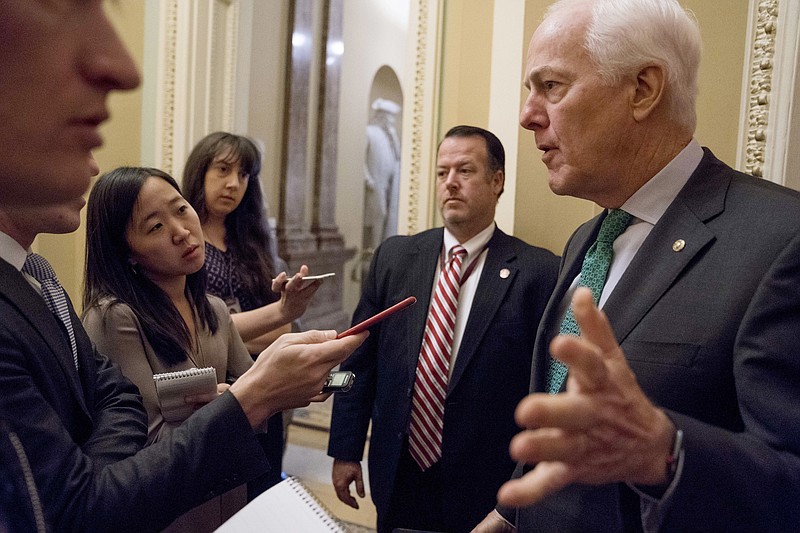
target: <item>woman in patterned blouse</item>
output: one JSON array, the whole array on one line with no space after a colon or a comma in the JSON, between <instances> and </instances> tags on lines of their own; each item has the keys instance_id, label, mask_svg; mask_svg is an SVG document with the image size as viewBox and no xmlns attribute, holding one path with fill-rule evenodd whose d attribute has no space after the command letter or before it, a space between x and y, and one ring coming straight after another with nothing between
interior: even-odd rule
<instances>
[{"instance_id":1,"label":"woman in patterned blouse","mask_svg":"<svg viewBox=\"0 0 800 533\"><path fill-rule=\"evenodd\" d=\"M183 187L186 198L199 214L206 242L207 289L227 302L236 327L252 354L259 354L280 334L290 331L291 323L303 314L311 298L319 286L319 281L305 285L298 279L309 272L305 265L298 274L284 286L288 278L285 272L278 274L259 179L261 156L254 143L245 137L223 132L216 132L205 137L194 147L185 165L183 177ZM279 296L270 289L284 287Z\"/></svg>"},{"instance_id":2,"label":"woman in patterned blouse","mask_svg":"<svg viewBox=\"0 0 800 533\"><path fill-rule=\"evenodd\" d=\"M253 142L245 137L217 131L205 137L194 148L187 159L183 176L184 195L199 215L205 239L207 290L227 302L235 326L254 358L279 336L291 330L291 324L303 314L320 281L303 284L301 278L309 272L305 264L290 280L274 253L259 180L261 154ZM248 486L249 498L253 497L280 480L283 445L283 421L279 412L268 421L268 430L262 443L272 468L267 476Z\"/></svg>"}]
</instances>

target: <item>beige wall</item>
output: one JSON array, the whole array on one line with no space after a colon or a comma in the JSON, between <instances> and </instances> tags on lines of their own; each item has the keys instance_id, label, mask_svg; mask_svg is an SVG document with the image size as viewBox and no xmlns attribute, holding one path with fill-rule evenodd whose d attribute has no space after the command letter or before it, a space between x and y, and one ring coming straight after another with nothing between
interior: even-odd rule
<instances>
[{"instance_id":1,"label":"beige wall","mask_svg":"<svg viewBox=\"0 0 800 533\"><path fill-rule=\"evenodd\" d=\"M124 164L138 164L140 159L141 101L141 89L126 93L114 93L107 99L112 118L101 129L105 142L104 146L93 152L102 172ZM83 222L79 230L69 235L40 235L34 244L34 248L50 260L58 276L75 305L79 309L82 296L83 275L85 251L85 230ZM144 0L127 0L124 2L108 3L106 10L138 65L142 64L144 41ZM81 217L85 223L85 211Z\"/></svg>"},{"instance_id":2,"label":"beige wall","mask_svg":"<svg viewBox=\"0 0 800 533\"><path fill-rule=\"evenodd\" d=\"M698 125L695 137L704 145L708 147L722 160L732 166L736 164L740 105L745 53L748 44L746 40L749 1L745 0L725 0L721 2L710 2L706 0L684 0L683 4L694 12L699 22L704 46L700 72L698 104Z\"/></svg>"},{"instance_id":3,"label":"beige wall","mask_svg":"<svg viewBox=\"0 0 800 533\"><path fill-rule=\"evenodd\" d=\"M409 45L407 21L398 22L392 1L347 0L345 4L344 38L346 46L342 75L340 138L354 141L340 144L337 202L337 221L349 247L360 245L363 184L362 168L370 84L375 73L384 63L396 70L407 99L410 93L407 62ZM696 13L705 42L700 81L698 139L729 164L735 160L748 4L745 0L726 0L725 17L720 16L720 5L702 0L684 0L684 4ZM444 130L457 123L488 124L489 110L493 0L446 0L444 14L441 126ZM552 195L547 186L545 169L534 146L532 133L522 131L518 147L515 233L524 239L560 253L571 231L597 211L591 203ZM284 50L273 50L282 36L259 39L256 31L251 67L251 106L248 129L250 134L265 140L267 157L265 169L267 196L273 213L277 213L277 179L280 127L282 74L278 74ZM108 99L113 119L102 128L106 143L95 155L103 171L121 164L139 164L141 156L141 91L113 95ZM53 260L57 272L74 301L80 301L84 260L84 228L69 236L40 236L34 246ZM139 65L142 61L144 46L144 0L108 3L109 13ZM526 0L525 33L531 35L549 0ZM255 14L274 11L266 20L282 20L286 9L279 4L270 8L256 4ZM520 85L520 105L525 95ZM515 52L524 57L524 49Z\"/></svg>"},{"instance_id":4,"label":"beige wall","mask_svg":"<svg viewBox=\"0 0 800 533\"><path fill-rule=\"evenodd\" d=\"M730 0L721 3L704 0L683 0L683 5L694 12L700 24L704 49L700 75L700 88L698 100L698 127L695 136L702 144L711 148L717 156L731 165L735 164L746 33L748 2L744 0ZM567 239L578 225L591 217L598 211L594 204L586 201L556 196L548 190L546 170L533 143L533 133L524 132L519 143L518 175L516 205L516 234L529 242L546 247L560 254ZM539 0L528 0L526 12L526 34L530 36L536 28L549 1ZM520 102L525 100L523 91Z\"/></svg>"},{"instance_id":5,"label":"beige wall","mask_svg":"<svg viewBox=\"0 0 800 533\"><path fill-rule=\"evenodd\" d=\"M442 89L442 97L444 104L441 109L441 114L439 138L452 127L463 123L487 128L489 119L490 82L494 0L446 0L444 10ZM459 105L448 105L455 101Z\"/></svg>"}]
</instances>

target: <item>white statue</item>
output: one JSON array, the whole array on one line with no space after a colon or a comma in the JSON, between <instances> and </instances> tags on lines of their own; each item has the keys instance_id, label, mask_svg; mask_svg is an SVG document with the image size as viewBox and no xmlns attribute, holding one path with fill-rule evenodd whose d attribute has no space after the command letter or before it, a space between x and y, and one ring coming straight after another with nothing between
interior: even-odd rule
<instances>
[{"instance_id":1,"label":"white statue","mask_svg":"<svg viewBox=\"0 0 800 533\"><path fill-rule=\"evenodd\" d=\"M386 237L396 234L398 213L400 165L400 141L395 125L396 118L401 109L400 105L387 99L379 98L372 103L372 117L366 129L367 145L365 164L364 233L363 245L366 251L372 252Z\"/></svg>"}]
</instances>

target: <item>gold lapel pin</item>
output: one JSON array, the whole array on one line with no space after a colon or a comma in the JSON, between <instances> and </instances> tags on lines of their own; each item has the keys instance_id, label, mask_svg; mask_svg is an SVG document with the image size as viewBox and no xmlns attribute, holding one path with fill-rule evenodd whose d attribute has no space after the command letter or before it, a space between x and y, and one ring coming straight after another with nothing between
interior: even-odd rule
<instances>
[{"instance_id":1,"label":"gold lapel pin","mask_svg":"<svg viewBox=\"0 0 800 533\"><path fill-rule=\"evenodd\" d=\"M678 239L673 243L672 248L674 252L679 252L683 250L686 244L684 240L682 239Z\"/></svg>"},{"instance_id":2,"label":"gold lapel pin","mask_svg":"<svg viewBox=\"0 0 800 533\"><path fill-rule=\"evenodd\" d=\"M502 268L499 274L502 279L505 279L509 277L510 275L510 270L506 268Z\"/></svg>"}]
</instances>

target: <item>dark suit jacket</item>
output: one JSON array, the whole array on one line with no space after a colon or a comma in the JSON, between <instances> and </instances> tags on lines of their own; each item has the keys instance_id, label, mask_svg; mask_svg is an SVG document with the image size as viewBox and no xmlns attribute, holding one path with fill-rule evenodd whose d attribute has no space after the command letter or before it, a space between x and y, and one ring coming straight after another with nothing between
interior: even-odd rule
<instances>
[{"instance_id":1,"label":"dark suit jacket","mask_svg":"<svg viewBox=\"0 0 800 533\"><path fill-rule=\"evenodd\" d=\"M447 531L469 530L495 505L497 489L515 468L507 451L510 438L519 431L512 418L515 406L528 390L531 351L539 320L556 278L558 259L552 254L507 235L498 229L488 243L488 252L448 388L445 408L441 466L449 490L445 496L446 517L451 524ZM380 515L388 510L398 461L407 432L417 362L429 306L435 272L443 241L442 227L408 237L391 237L376 250L362 296L353 318L353 324L409 296L417 297L417 304L374 327L369 338L341 367L357 374L353 390L335 397L328 453L331 457L351 461L361 461L370 418L373 424L370 443L369 464L371 494ZM504 267L511 273L504 279L499 274Z\"/></svg>"},{"instance_id":2,"label":"dark suit jacket","mask_svg":"<svg viewBox=\"0 0 800 533\"><path fill-rule=\"evenodd\" d=\"M707 150L697 170L651 232L603 307L642 389L657 406L664 408L684 434L685 460L681 477L663 524L663 531L760 531L796 529L800 523L800 194L732 170ZM573 487L519 513L519 531L612 531L620 529L623 519L638 519L637 499L629 509L619 500L635 495L622 485L595 488ZM532 390L544 392L548 357L547 346L559 327L558 306L571 282L579 273L583 257L598 233L603 214L578 228L566 247L559 280L543 319L535 350ZM686 242L684 249L675 253L671 245L679 238Z\"/></svg>"},{"instance_id":3,"label":"dark suit jacket","mask_svg":"<svg viewBox=\"0 0 800 533\"><path fill-rule=\"evenodd\" d=\"M17 436L9 428L5 420L0 419L0 531L11 533L46 533L44 517L38 504L38 489L25 475L26 470L30 468L25 451L19 444Z\"/></svg>"},{"instance_id":4,"label":"dark suit jacket","mask_svg":"<svg viewBox=\"0 0 800 533\"><path fill-rule=\"evenodd\" d=\"M97 353L71 307L72 322L78 349L80 374L75 370L71 348L61 326L34 289L15 268L0 259L0 419L5 419L19 438L30 462L48 525L54 531L158 531L188 509L250 479L266 469L263 454L236 399L227 393L196 413L168 439L143 450L147 418L137 390L107 358Z\"/></svg>"}]
</instances>

